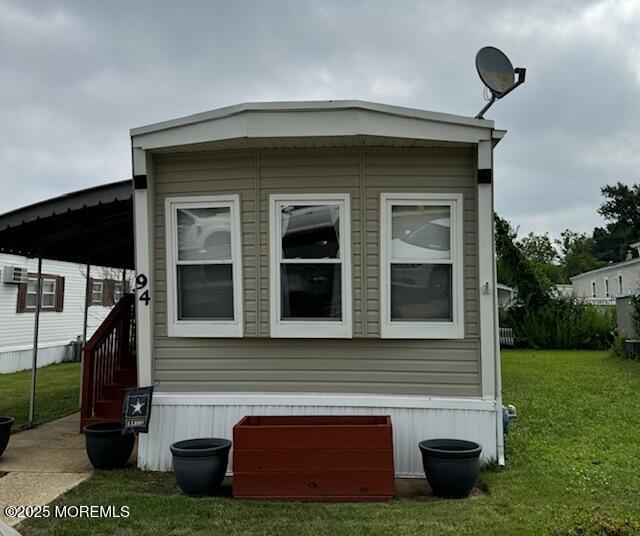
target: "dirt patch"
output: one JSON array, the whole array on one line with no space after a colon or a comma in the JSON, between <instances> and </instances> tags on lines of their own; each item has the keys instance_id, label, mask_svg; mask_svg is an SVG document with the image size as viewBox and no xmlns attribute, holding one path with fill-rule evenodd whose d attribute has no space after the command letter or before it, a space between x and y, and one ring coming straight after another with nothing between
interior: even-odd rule
<instances>
[{"instance_id":1,"label":"dirt patch","mask_svg":"<svg viewBox=\"0 0 640 536\"><path fill-rule=\"evenodd\" d=\"M446 500L433 495L432 491L425 479L413 478L401 478L395 480L396 492L396 499L404 499L420 501L435 501ZM468 499L475 499L489 495L484 485L478 483L472 491Z\"/></svg>"}]
</instances>

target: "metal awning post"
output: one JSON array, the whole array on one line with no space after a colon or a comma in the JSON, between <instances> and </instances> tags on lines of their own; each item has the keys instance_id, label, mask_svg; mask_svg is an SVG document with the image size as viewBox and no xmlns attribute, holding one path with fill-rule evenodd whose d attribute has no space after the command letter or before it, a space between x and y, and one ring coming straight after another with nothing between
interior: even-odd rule
<instances>
[{"instance_id":1,"label":"metal awning post","mask_svg":"<svg viewBox=\"0 0 640 536\"><path fill-rule=\"evenodd\" d=\"M34 325L33 352L32 365L29 415L28 423L31 427L34 421L35 407L36 371L37 372L38 345L39 329L39 321L41 305L42 289L42 251L39 249L38 258L38 267L36 289L36 301ZM27 293L28 291L28 281L27 283Z\"/></svg>"},{"instance_id":2,"label":"metal awning post","mask_svg":"<svg viewBox=\"0 0 640 536\"><path fill-rule=\"evenodd\" d=\"M90 275L91 263L87 261L86 270L85 297L85 302L83 324L83 339L82 337L83 344L82 348L84 350L87 340L88 310L90 305L91 281Z\"/></svg>"},{"instance_id":3,"label":"metal awning post","mask_svg":"<svg viewBox=\"0 0 640 536\"><path fill-rule=\"evenodd\" d=\"M82 383L84 378L84 350L86 345L87 339L88 311L90 302L91 286L91 280L90 275L91 263L89 260L86 265L85 299L84 306L83 331L82 340L82 346L80 354L80 380L79 403L80 408L82 405L82 397L83 387Z\"/></svg>"}]
</instances>

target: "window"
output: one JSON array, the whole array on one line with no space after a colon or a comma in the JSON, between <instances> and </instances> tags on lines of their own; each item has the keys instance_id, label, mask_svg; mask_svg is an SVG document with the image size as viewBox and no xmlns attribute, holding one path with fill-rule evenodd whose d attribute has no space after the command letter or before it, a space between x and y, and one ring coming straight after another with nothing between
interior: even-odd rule
<instances>
[{"instance_id":1,"label":"window","mask_svg":"<svg viewBox=\"0 0 640 536\"><path fill-rule=\"evenodd\" d=\"M42 277L42 294L41 309L51 309L55 308L56 286L56 279L54 278ZM29 308L35 308L37 299L37 277L29 277L27 287L26 306Z\"/></svg>"},{"instance_id":2,"label":"window","mask_svg":"<svg viewBox=\"0 0 640 536\"><path fill-rule=\"evenodd\" d=\"M168 336L213 337L241 337L243 333L241 247L240 232L239 195L206 197L166 199L167 294Z\"/></svg>"},{"instance_id":3,"label":"window","mask_svg":"<svg viewBox=\"0 0 640 536\"><path fill-rule=\"evenodd\" d=\"M92 278L90 284L89 304L96 306L111 307L115 306L125 293L126 285L120 280L116 280L112 278L98 279Z\"/></svg>"},{"instance_id":4,"label":"window","mask_svg":"<svg viewBox=\"0 0 640 536\"><path fill-rule=\"evenodd\" d=\"M618 274L617 278L618 294L618 295L622 295L623 293L623 283L622 274Z\"/></svg>"},{"instance_id":5,"label":"window","mask_svg":"<svg viewBox=\"0 0 640 536\"><path fill-rule=\"evenodd\" d=\"M351 302L350 203L348 194L274 195L270 195L271 337L348 338L352 337Z\"/></svg>"},{"instance_id":6,"label":"window","mask_svg":"<svg viewBox=\"0 0 640 536\"><path fill-rule=\"evenodd\" d=\"M64 295L64 278L59 276L42 274L41 311L52 311L61 312L63 309ZM37 295L37 274L29 274L27 283L18 285L17 313L30 312L36 311Z\"/></svg>"},{"instance_id":7,"label":"window","mask_svg":"<svg viewBox=\"0 0 640 536\"><path fill-rule=\"evenodd\" d=\"M380 269L381 333L382 338L449 339L464 337L463 270L463 200L460 194L393 193L381 195L380 221L381 265Z\"/></svg>"},{"instance_id":8,"label":"window","mask_svg":"<svg viewBox=\"0 0 640 536\"><path fill-rule=\"evenodd\" d=\"M596 283L597 282L593 281L591 282L592 296L593 297L595 298L597 296L596 291Z\"/></svg>"},{"instance_id":9,"label":"window","mask_svg":"<svg viewBox=\"0 0 640 536\"><path fill-rule=\"evenodd\" d=\"M608 278L605 277L604 279L605 297L609 297L610 296L609 287L609 282Z\"/></svg>"},{"instance_id":10,"label":"window","mask_svg":"<svg viewBox=\"0 0 640 536\"><path fill-rule=\"evenodd\" d=\"M104 281L92 281L91 286L91 305L103 305Z\"/></svg>"}]
</instances>

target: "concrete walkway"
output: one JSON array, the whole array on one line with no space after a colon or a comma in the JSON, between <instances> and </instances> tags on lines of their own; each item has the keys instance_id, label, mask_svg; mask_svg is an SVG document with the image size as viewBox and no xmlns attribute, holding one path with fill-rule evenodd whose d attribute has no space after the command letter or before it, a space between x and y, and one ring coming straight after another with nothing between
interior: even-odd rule
<instances>
[{"instance_id":1,"label":"concrete walkway","mask_svg":"<svg viewBox=\"0 0 640 536\"><path fill-rule=\"evenodd\" d=\"M0 478L0 527L2 522L12 526L17 524L23 519L15 518L6 518L3 513L4 507L8 505L23 505L40 506L45 505L91 476L92 467L86 455L84 443L84 436L79 433L80 413L76 414L12 435L8 447L0 459L0 474L7 473Z\"/></svg>"}]
</instances>

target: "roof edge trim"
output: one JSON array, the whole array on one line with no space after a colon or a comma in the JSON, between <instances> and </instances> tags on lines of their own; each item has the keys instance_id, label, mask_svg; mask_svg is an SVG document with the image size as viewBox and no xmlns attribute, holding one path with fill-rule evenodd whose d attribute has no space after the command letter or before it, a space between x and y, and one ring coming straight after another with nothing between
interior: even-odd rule
<instances>
[{"instance_id":1,"label":"roof edge trim","mask_svg":"<svg viewBox=\"0 0 640 536\"><path fill-rule=\"evenodd\" d=\"M249 102L220 108L134 128L129 131L132 138L146 134L167 130L174 128L220 119L247 112L314 112L358 109L377 112L402 117L482 128L493 129L495 124L492 120L478 119L472 117L441 113L406 107L390 105L358 100L331 100L327 101L294 101L272 102Z\"/></svg>"}]
</instances>

